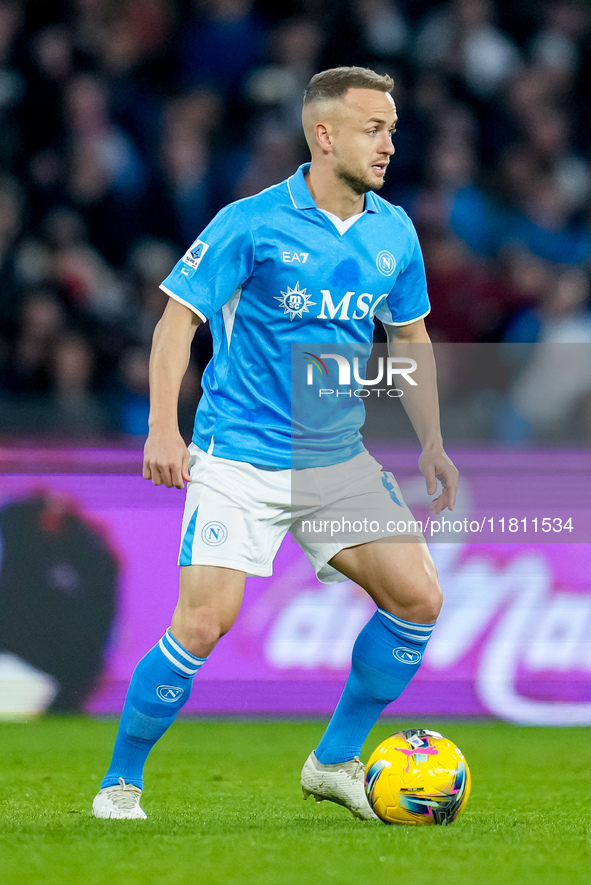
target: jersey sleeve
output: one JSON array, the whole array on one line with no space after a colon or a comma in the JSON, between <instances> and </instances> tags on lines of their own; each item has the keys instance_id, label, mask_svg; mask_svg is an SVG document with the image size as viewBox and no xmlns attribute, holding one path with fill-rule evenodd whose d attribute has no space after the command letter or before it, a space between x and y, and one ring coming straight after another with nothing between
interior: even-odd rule
<instances>
[{"instance_id":1,"label":"jersey sleeve","mask_svg":"<svg viewBox=\"0 0 591 885\"><path fill-rule=\"evenodd\" d=\"M251 275L254 264L254 242L251 230L243 213L234 203L221 210L189 248L160 286L163 291L176 300L186 305L204 320L208 320L229 301L233 294Z\"/></svg>"},{"instance_id":2,"label":"jersey sleeve","mask_svg":"<svg viewBox=\"0 0 591 885\"><path fill-rule=\"evenodd\" d=\"M380 305L375 315L386 325L402 325L409 324L426 316L430 310L423 257L417 235L413 225L408 218L411 233L410 254L410 259L405 267L397 277L393 287L387 297Z\"/></svg>"}]
</instances>

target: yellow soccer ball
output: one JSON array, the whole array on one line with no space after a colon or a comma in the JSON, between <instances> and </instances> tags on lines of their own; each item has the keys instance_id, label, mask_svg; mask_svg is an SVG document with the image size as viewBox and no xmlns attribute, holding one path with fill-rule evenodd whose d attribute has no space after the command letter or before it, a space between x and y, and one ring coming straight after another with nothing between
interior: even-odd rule
<instances>
[{"instance_id":1,"label":"yellow soccer ball","mask_svg":"<svg viewBox=\"0 0 591 885\"><path fill-rule=\"evenodd\" d=\"M412 729L395 733L376 748L368 760L365 776L365 789L370 804L376 814L387 824L428 825L449 825L462 813L468 801L471 785L470 771L462 753L452 742L436 732L425 729Z\"/></svg>"}]
</instances>

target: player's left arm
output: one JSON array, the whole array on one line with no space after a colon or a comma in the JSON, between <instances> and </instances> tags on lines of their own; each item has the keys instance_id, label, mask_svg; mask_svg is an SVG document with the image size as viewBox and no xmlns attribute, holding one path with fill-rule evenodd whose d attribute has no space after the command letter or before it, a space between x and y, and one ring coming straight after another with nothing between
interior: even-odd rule
<instances>
[{"instance_id":1,"label":"player's left arm","mask_svg":"<svg viewBox=\"0 0 591 885\"><path fill-rule=\"evenodd\" d=\"M389 356L413 360L417 367L406 375L397 375L396 385L403 390L402 402L421 444L422 452L419 461L419 468L425 477L428 495L433 495L437 490L437 479L442 483L442 491L431 503L431 509L438 513L447 508L452 511L455 502L458 479L458 470L444 450L440 426L440 417L436 375L436 368L433 350L423 319L403 325L384 324L388 339ZM405 362L400 365L411 367L411 363ZM410 379L416 382L413 386Z\"/></svg>"}]
</instances>

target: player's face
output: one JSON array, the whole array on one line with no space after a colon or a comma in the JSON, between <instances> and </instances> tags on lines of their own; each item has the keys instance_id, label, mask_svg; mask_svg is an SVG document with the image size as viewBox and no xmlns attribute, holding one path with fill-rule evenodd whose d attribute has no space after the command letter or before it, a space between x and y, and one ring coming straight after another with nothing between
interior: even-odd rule
<instances>
[{"instance_id":1,"label":"player's face","mask_svg":"<svg viewBox=\"0 0 591 885\"><path fill-rule=\"evenodd\" d=\"M394 150L392 138L397 120L395 104L390 94L368 89L349 89L341 103L342 113L333 136L333 153L335 161L334 171L338 178L345 183L357 194L362 194L370 190L378 190L383 186L386 170Z\"/></svg>"}]
</instances>

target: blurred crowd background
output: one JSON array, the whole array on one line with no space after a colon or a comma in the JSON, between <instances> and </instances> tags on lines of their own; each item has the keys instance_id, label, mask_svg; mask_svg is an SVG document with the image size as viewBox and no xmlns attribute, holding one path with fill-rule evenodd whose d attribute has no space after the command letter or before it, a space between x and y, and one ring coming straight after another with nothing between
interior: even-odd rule
<instances>
[{"instance_id":1,"label":"blurred crowd background","mask_svg":"<svg viewBox=\"0 0 591 885\"><path fill-rule=\"evenodd\" d=\"M488 396L468 408L465 435L488 432L503 440L527 439L544 431L544 398L536 395L557 373L550 369L558 348L570 370L567 421L576 435L591 438L591 313L589 303L591 257L591 5L586 0L0 0L0 433L5 440L25 436L73 440L136 439L140 442L148 427L148 356L153 330L167 299L157 286L216 211L290 175L308 156L299 125L302 93L312 73L336 65L359 64L392 74L400 123L395 137L396 154L381 194L410 213L422 239L433 311L427 321L433 340L466 345L474 362L473 349L523 344L531 347L500 363L520 370L507 375L502 398L487 380ZM211 354L208 328L201 326L181 393L180 426L189 435L199 392L199 377ZM442 399L453 398L455 379L462 376L459 394L473 404L475 390L466 389L466 373L455 373L443 366Z\"/></svg>"}]
</instances>

